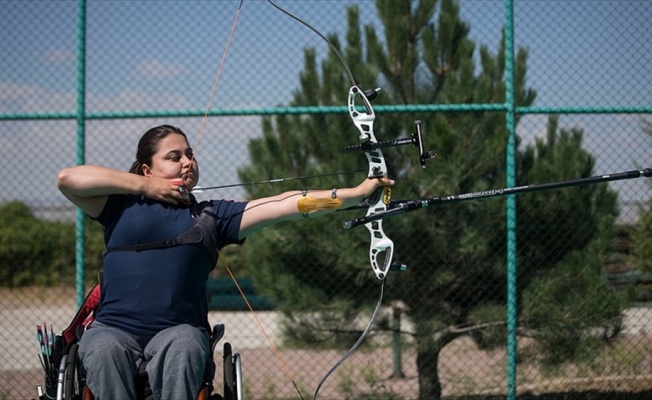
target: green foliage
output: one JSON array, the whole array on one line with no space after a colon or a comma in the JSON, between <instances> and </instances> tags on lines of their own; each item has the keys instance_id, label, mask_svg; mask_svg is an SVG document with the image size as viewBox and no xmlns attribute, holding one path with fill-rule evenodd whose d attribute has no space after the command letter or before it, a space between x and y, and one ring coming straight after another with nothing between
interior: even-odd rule
<instances>
[{"instance_id":1,"label":"green foliage","mask_svg":"<svg viewBox=\"0 0 652 400\"><path fill-rule=\"evenodd\" d=\"M652 200L651 198L646 207L639 207L639 219L636 225L633 237L633 255L635 266L641 270L647 272L652 272ZM644 132L652 136L652 121L647 119L641 119L641 127ZM652 182L648 183L652 186Z\"/></svg>"},{"instance_id":2,"label":"green foliage","mask_svg":"<svg viewBox=\"0 0 652 400\"><path fill-rule=\"evenodd\" d=\"M70 266L74 266L74 253L66 252L66 248L74 248L74 226L40 220L34 217L28 206L19 202L12 202L0 206L0 219L4 222L0 228L0 286L19 287L33 284L48 285L61 282L63 276L71 271Z\"/></svg>"},{"instance_id":3,"label":"green foliage","mask_svg":"<svg viewBox=\"0 0 652 400\"><path fill-rule=\"evenodd\" d=\"M351 399L362 400L366 399L375 400L392 400L401 399L402 397L387 387L385 378L379 375L374 365L365 364L358 371L361 377L356 376L355 372L349 368L339 373L340 382L338 386L339 390L344 396L345 399Z\"/></svg>"},{"instance_id":4,"label":"green foliage","mask_svg":"<svg viewBox=\"0 0 652 400\"><path fill-rule=\"evenodd\" d=\"M635 266L639 269L646 272L652 272L652 199L648 204L647 209L640 207L639 210L639 219L633 234L633 253Z\"/></svg>"},{"instance_id":5,"label":"green foliage","mask_svg":"<svg viewBox=\"0 0 652 400\"><path fill-rule=\"evenodd\" d=\"M96 221L91 220L90 217L85 216L85 252L84 256L86 269L86 273L85 280L87 285L94 285L97 281L98 273L103 269L103 261L102 254L105 250L104 235L103 227Z\"/></svg>"},{"instance_id":6,"label":"green foliage","mask_svg":"<svg viewBox=\"0 0 652 400\"><path fill-rule=\"evenodd\" d=\"M482 349L493 349L501 347L505 345L505 340L507 333L505 316L507 315L506 305L486 304L477 307L470 312L468 320L469 324L478 328L472 331L470 335L474 340L477 346Z\"/></svg>"},{"instance_id":7,"label":"green foliage","mask_svg":"<svg viewBox=\"0 0 652 400\"><path fill-rule=\"evenodd\" d=\"M36 218L26 204L19 202L11 202L0 206L0 218L3 222L0 228L0 286L11 287L21 287L31 285L51 285L60 284L71 285L75 280L75 228L73 223L47 221ZM88 224L95 227L88 230L87 243L86 263L88 271L99 271L101 264L101 254L103 250L102 233L97 223ZM95 275L88 279L95 282Z\"/></svg>"},{"instance_id":8,"label":"green foliage","mask_svg":"<svg viewBox=\"0 0 652 400\"><path fill-rule=\"evenodd\" d=\"M524 325L537 332L536 339L544 362L555 365L568 360L586 360L595 355L595 350L602 340L609 338L619 331L621 324L621 310L627 305L624 296L608 285L600 274L606 249L602 248L598 243L593 243L584 251L576 251L569 254L553 268L534 279L525 292L523 303L524 312L523 317Z\"/></svg>"}]
</instances>

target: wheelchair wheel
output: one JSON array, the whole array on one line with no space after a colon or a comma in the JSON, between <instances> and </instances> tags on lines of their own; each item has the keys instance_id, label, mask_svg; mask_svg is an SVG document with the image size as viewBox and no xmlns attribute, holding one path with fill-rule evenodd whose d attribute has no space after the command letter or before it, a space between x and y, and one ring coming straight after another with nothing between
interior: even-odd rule
<instances>
[{"instance_id":1,"label":"wheelchair wheel","mask_svg":"<svg viewBox=\"0 0 652 400\"><path fill-rule=\"evenodd\" d=\"M223 394L224 400L236 400L236 386L234 373L233 360L232 349L230 343L224 343L223 364L223 370L224 390Z\"/></svg>"},{"instance_id":2,"label":"wheelchair wheel","mask_svg":"<svg viewBox=\"0 0 652 400\"><path fill-rule=\"evenodd\" d=\"M242 373L241 358L240 353L235 353L233 356L234 364L233 364L235 379L235 384L236 400L243 400L244 396L242 380Z\"/></svg>"},{"instance_id":3,"label":"wheelchair wheel","mask_svg":"<svg viewBox=\"0 0 652 400\"><path fill-rule=\"evenodd\" d=\"M65 400L76 400L82 398L83 381L80 372L80 363L78 359L78 344L71 345L68 352L63 381L63 395Z\"/></svg>"}]
</instances>

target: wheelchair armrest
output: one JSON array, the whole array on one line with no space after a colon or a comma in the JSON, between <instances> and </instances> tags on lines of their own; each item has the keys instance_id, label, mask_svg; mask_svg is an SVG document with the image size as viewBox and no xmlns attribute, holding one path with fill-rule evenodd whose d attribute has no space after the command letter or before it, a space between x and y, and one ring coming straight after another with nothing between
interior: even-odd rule
<instances>
[{"instance_id":1,"label":"wheelchair armrest","mask_svg":"<svg viewBox=\"0 0 652 400\"><path fill-rule=\"evenodd\" d=\"M225 325L223 324L217 324L213 326L210 342L211 344L211 351L214 353L215 348L217 344L223 337L225 333Z\"/></svg>"}]
</instances>

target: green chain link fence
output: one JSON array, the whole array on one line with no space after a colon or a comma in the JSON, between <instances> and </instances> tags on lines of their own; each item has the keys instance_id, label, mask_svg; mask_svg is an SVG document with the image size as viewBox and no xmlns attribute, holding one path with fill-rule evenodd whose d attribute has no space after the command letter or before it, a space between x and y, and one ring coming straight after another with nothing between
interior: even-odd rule
<instances>
[{"instance_id":1,"label":"green chain link fence","mask_svg":"<svg viewBox=\"0 0 652 400\"><path fill-rule=\"evenodd\" d=\"M323 398L490 398L566 393L568 399L603 398L626 399L652 396L650 282L651 186L644 178L601 185L444 206L388 220L385 225L401 257L417 262L388 279L386 301L366 345L347 360L320 392ZM165 123L181 126L193 142L199 132L211 88L239 1L0 1L0 31L3 37L0 63L0 159L5 181L0 199L0 339L0 398L33 398L43 378L34 326L46 323L58 332L67 325L100 266L101 236L97 226L83 219L57 190L54 182L57 170L82 162L126 170L131 165L138 137L150 127ZM652 8L649 1L441 1L432 20L439 43L450 42L463 30L447 30L445 16L456 3L472 43L466 64L441 51L433 63L415 70L421 85L433 89L439 81L454 89L430 101L398 101L397 84L385 76L386 98L376 105L377 121L426 119L425 143L439 154L424 171L396 170L395 198L428 197L641 169L652 166L652 82L648 77L652 63ZM264 122L288 116L339 118L346 112L344 91L331 104L310 96L299 82L306 64L304 48L312 48L319 62L331 56L325 42L263 1L245 1L198 151L204 187L239 183L238 170L258 160L247 148L250 141L261 137ZM302 345L288 339L277 288L255 272L273 258L286 270L309 269L289 251L266 249L270 236L249 239L244 256L237 250L226 251L260 309L259 316L304 395L311 397L320 379L356 339L370 315L367 308L353 308L345 334L337 323L323 323L342 346ZM246 398L254 399L298 397L254 321L223 284L226 275L218 265L211 285L216 288L210 320L227 324L227 338L243 356ZM347 8L357 5L361 25L373 25L381 38L399 33L382 24L373 1L323 1L279 2L325 33L334 33L346 44ZM322 278L321 294L357 293L348 301L361 304L376 301L378 287L369 267L362 264L357 281ZM464 96L465 83L491 69L494 97ZM241 199L257 192L229 186L200 196ZM335 235L347 235L334 217L309 222L315 230L334 228ZM321 260L324 264L346 263L347 249L363 250L367 243L341 246L338 261ZM277 243L287 243L295 233L285 225L275 229ZM473 158L499 158L498 169L484 166ZM490 128L504 132L500 144L485 138ZM317 152L330 138L318 136L319 143L305 143L306 148ZM401 193L401 182L410 182L422 192ZM355 67L377 72L382 69L371 60ZM353 145L358 138L354 126L345 125ZM385 152L390 166L396 156L390 148ZM487 81L474 80L478 93Z\"/></svg>"}]
</instances>

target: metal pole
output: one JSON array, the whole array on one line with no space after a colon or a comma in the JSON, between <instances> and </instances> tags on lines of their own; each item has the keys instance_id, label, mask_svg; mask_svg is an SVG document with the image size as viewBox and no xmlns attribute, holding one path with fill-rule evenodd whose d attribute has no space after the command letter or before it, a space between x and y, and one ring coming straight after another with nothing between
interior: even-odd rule
<instances>
[{"instance_id":1,"label":"metal pole","mask_svg":"<svg viewBox=\"0 0 652 400\"><path fill-rule=\"evenodd\" d=\"M85 163L85 65L86 55L85 51L86 43L86 4L85 0L77 0L77 92L76 115L76 141L77 165L81 165ZM85 265L84 261L85 235L84 214L81 209L77 209L76 215L76 299L78 307L82 305L84 298Z\"/></svg>"},{"instance_id":2,"label":"metal pole","mask_svg":"<svg viewBox=\"0 0 652 400\"><path fill-rule=\"evenodd\" d=\"M393 364L392 379L401 379L405 377L405 375L402 371L401 352L401 340L400 336L401 316L401 309L398 307L392 307L393 312L392 329L392 340L393 360Z\"/></svg>"},{"instance_id":3,"label":"metal pole","mask_svg":"<svg viewBox=\"0 0 652 400\"><path fill-rule=\"evenodd\" d=\"M507 399L512 400L516 399L517 371L517 342L516 338L517 322L517 272L516 249L517 245L516 236L517 219L516 208L516 195L507 195L507 214L506 218L507 240L506 262L507 266ZM516 185L516 155L515 122L516 107L514 95L515 90L514 83L514 41L513 0L505 0L505 65L506 101L506 126L508 133L508 141L506 151L506 184L509 189Z\"/></svg>"}]
</instances>

